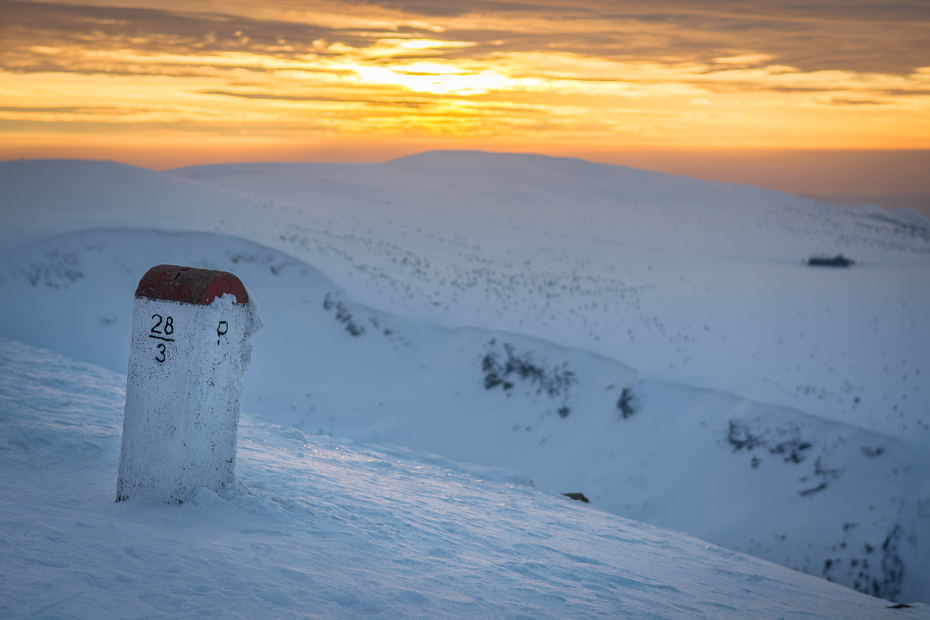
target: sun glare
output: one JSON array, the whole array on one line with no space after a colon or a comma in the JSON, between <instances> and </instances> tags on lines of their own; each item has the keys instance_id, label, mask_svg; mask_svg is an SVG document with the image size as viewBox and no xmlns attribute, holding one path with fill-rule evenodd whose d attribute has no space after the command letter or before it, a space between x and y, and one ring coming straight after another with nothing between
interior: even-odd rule
<instances>
[{"instance_id":1,"label":"sun glare","mask_svg":"<svg viewBox=\"0 0 930 620\"><path fill-rule=\"evenodd\" d=\"M506 85L506 78L495 71L491 70L472 72L447 64L420 62L406 65L384 67L360 66L353 70L364 85L395 86L414 92L441 95L455 94L460 96L481 94L503 90Z\"/></svg>"}]
</instances>

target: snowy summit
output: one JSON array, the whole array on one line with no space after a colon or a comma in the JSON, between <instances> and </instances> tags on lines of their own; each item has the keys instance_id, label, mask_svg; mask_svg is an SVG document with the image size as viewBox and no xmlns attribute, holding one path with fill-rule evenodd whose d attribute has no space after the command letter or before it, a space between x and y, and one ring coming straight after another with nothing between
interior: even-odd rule
<instances>
[{"instance_id":1,"label":"snowy summit","mask_svg":"<svg viewBox=\"0 0 930 620\"><path fill-rule=\"evenodd\" d=\"M468 152L437 152L376 164L264 164L208 166L162 173L110 163L73 161L0 162L0 447L0 548L0 615L12 617L390 617L459 618L930 617L930 266L930 220L876 208L844 209L758 188L719 184L575 160ZM244 381L235 486L218 494L201 488L178 506L138 498L115 502L134 291L143 273L161 263L234 272L256 297L264 319ZM808 257L841 255L854 260L847 269L812 269ZM563 493L582 493L591 503L574 502Z\"/></svg>"}]
</instances>

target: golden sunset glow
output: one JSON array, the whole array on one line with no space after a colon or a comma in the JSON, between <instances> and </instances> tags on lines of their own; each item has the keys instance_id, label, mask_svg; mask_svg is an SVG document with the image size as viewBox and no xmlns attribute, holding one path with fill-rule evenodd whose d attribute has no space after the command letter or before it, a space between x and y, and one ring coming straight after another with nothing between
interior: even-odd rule
<instances>
[{"instance_id":1,"label":"golden sunset glow","mask_svg":"<svg viewBox=\"0 0 930 620\"><path fill-rule=\"evenodd\" d=\"M170 135L181 145L199 141L198 154L214 148L218 159L246 144L277 144L288 154L300 145L355 145L364 137L371 152L385 152L385 145L426 144L435 148L500 148L554 153L607 152L612 148L911 149L930 149L930 57L925 38L930 18L919 2L885 13L871 6L831 1L806 10L782 1L761 7L749 2L697 3L671 0L647 4L588 0L562 5L554 1L524 2L307 2L284 0L253 6L238 3L102 1L62 3L0 2L0 157L54 155L55 140L71 149L83 141L95 156L94 145L123 143L127 153L149 143L157 151ZM179 151L176 164L189 163Z\"/></svg>"}]
</instances>

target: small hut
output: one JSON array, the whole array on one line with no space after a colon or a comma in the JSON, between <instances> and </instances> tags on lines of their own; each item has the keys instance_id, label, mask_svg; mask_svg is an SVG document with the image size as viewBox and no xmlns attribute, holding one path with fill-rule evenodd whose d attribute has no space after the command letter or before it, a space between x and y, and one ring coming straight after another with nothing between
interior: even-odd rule
<instances>
[{"instance_id":1,"label":"small hut","mask_svg":"<svg viewBox=\"0 0 930 620\"><path fill-rule=\"evenodd\" d=\"M813 256L808 259L807 264L810 266L835 267L842 267L847 268L855 263L853 260L846 257L841 254L832 257L824 256Z\"/></svg>"}]
</instances>

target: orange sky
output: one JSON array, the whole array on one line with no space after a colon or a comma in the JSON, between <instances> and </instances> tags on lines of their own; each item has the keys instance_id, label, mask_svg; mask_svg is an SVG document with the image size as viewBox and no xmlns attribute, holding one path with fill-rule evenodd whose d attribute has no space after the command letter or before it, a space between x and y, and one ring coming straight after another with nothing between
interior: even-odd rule
<instances>
[{"instance_id":1,"label":"orange sky","mask_svg":"<svg viewBox=\"0 0 930 620\"><path fill-rule=\"evenodd\" d=\"M266 160L377 161L430 148L473 148L569 155L680 172L767 185L804 193L930 193L925 166L930 148L930 7L922 0L881 3L847 0L823 0L809 7L789 0L751 1L481 0L276 0L260 3L201 0L98 0L45 3L0 1L0 159L27 157L82 157L111 159L157 168L225 161ZM785 178L801 150L822 172L820 185ZM839 167L849 165L851 153L875 154L873 167L861 158L846 183ZM767 162L770 181L747 167L749 161Z\"/></svg>"}]
</instances>

